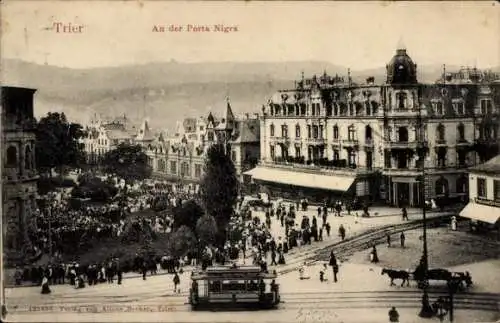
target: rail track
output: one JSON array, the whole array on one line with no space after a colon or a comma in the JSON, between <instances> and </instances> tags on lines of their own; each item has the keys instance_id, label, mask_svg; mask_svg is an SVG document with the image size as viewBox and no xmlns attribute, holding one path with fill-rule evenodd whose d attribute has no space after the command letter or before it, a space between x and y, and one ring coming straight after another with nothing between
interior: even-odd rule
<instances>
[{"instance_id":1,"label":"rail track","mask_svg":"<svg viewBox=\"0 0 500 323\"><path fill-rule=\"evenodd\" d=\"M378 244L386 240L386 234L396 234L404 231L417 229L423 226L423 220L418 220L408 223L404 223L384 226L372 229L352 237L325 247L307 252L301 257L295 258L285 269L279 270L278 268L278 275L283 275L298 270L305 261L307 265L311 265L319 261L328 261L331 250L335 252L336 257L342 259L347 257L356 252L370 248L374 244ZM444 224L449 217L449 214L437 217L427 219L427 227L438 227Z\"/></svg>"}]
</instances>

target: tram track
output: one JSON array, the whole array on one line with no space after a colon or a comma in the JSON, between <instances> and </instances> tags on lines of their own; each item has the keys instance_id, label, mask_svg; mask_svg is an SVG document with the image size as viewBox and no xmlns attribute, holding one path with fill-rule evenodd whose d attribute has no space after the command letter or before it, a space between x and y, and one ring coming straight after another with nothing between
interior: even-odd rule
<instances>
[{"instance_id":1,"label":"tram track","mask_svg":"<svg viewBox=\"0 0 500 323\"><path fill-rule=\"evenodd\" d=\"M335 253L336 257L341 259L349 256L356 252L368 249L374 244L382 243L386 238L387 234L396 234L405 231L418 229L423 226L423 220L416 220L409 223L392 224L371 229L357 235L324 247L306 252L302 254L298 251L299 256L283 269L277 269L278 275L283 275L298 270L304 263L311 265L319 261L328 261L331 250ZM428 227L438 227L445 223L445 221L452 213L448 214L426 219Z\"/></svg>"}]
</instances>

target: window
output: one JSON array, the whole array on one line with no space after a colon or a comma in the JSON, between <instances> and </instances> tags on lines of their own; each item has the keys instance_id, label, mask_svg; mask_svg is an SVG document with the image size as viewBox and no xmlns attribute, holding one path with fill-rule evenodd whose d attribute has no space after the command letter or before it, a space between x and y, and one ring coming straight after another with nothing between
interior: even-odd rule
<instances>
[{"instance_id":1,"label":"window","mask_svg":"<svg viewBox=\"0 0 500 323\"><path fill-rule=\"evenodd\" d=\"M467 186L468 180L467 176L463 175L457 179L456 188L457 193L466 193L467 191Z\"/></svg>"},{"instance_id":2,"label":"window","mask_svg":"<svg viewBox=\"0 0 500 323\"><path fill-rule=\"evenodd\" d=\"M352 124L350 127L349 125L348 132L348 140L352 141L356 140L356 130L354 126Z\"/></svg>"},{"instance_id":3,"label":"window","mask_svg":"<svg viewBox=\"0 0 500 323\"><path fill-rule=\"evenodd\" d=\"M481 105L480 103L481 114L492 113L492 104L490 99L483 99L480 101Z\"/></svg>"},{"instance_id":4,"label":"window","mask_svg":"<svg viewBox=\"0 0 500 323\"><path fill-rule=\"evenodd\" d=\"M365 138L367 142L371 141L372 139L372 129L368 124L365 128Z\"/></svg>"},{"instance_id":5,"label":"window","mask_svg":"<svg viewBox=\"0 0 500 323\"><path fill-rule=\"evenodd\" d=\"M463 124L461 123L457 126L457 130L458 136L459 141L465 141L465 128Z\"/></svg>"},{"instance_id":6,"label":"window","mask_svg":"<svg viewBox=\"0 0 500 323\"><path fill-rule=\"evenodd\" d=\"M463 167L466 166L467 162L467 153L465 150L461 149L457 149L457 163L459 167Z\"/></svg>"},{"instance_id":7,"label":"window","mask_svg":"<svg viewBox=\"0 0 500 323\"><path fill-rule=\"evenodd\" d=\"M271 159L273 159L274 161L275 157L275 148L274 146L270 146L270 155Z\"/></svg>"},{"instance_id":8,"label":"window","mask_svg":"<svg viewBox=\"0 0 500 323\"><path fill-rule=\"evenodd\" d=\"M201 176L201 165L199 164L195 164L195 177L200 178Z\"/></svg>"},{"instance_id":9,"label":"window","mask_svg":"<svg viewBox=\"0 0 500 323\"><path fill-rule=\"evenodd\" d=\"M406 109L406 97L407 99L406 93L400 92L397 94L398 109L402 110Z\"/></svg>"},{"instance_id":10,"label":"window","mask_svg":"<svg viewBox=\"0 0 500 323\"><path fill-rule=\"evenodd\" d=\"M465 105L463 101L458 101L456 104L456 113L459 115L464 115L466 114L465 109Z\"/></svg>"},{"instance_id":11,"label":"window","mask_svg":"<svg viewBox=\"0 0 500 323\"><path fill-rule=\"evenodd\" d=\"M312 130L313 128L313 138L316 139L318 138L318 127L317 125L313 125Z\"/></svg>"},{"instance_id":12,"label":"window","mask_svg":"<svg viewBox=\"0 0 500 323\"><path fill-rule=\"evenodd\" d=\"M296 137L296 138L300 138L300 126L298 125L297 124L295 130L296 128L296 135L295 133Z\"/></svg>"},{"instance_id":13,"label":"window","mask_svg":"<svg viewBox=\"0 0 500 323\"><path fill-rule=\"evenodd\" d=\"M480 198L487 198L487 192L486 179L482 178L478 178L477 181L477 196Z\"/></svg>"},{"instance_id":14,"label":"window","mask_svg":"<svg viewBox=\"0 0 500 323\"><path fill-rule=\"evenodd\" d=\"M208 132L208 141L214 141L214 133L212 132Z\"/></svg>"},{"instance_id":15,"label":"window","mask_svg":"<svg viewBox=\"0 0 500 323\"><path fill-rule=\"evenodd\" d=\"M339 139L339 130L337 125L336 125L334 126L333 127L333 138L335 139Z\"/></svg>"},{"instance_id":16,"label":"window","mask_svg":"<svg viewBox=\"0 0 500 323\"><path fill-rule=\"evenodd\" d=\"M16 147L12 146L10 146L7 150L7 155L6 166L9 167L16 167L17 163L17 151Z\"/></svg>"},{"instance_id":17,"label":"window","mask_svg":"<svg viewBox=\"0 0 500 323\"><path fill-rule=\"evenodd\" d=\"M323 137L323 125L320 125L319 128L319 138L322 139Z\"/></svg>"},{"instance_id":18,"label":"window","mask_svg":"<svg viewBox=\"0 0 500 323\"><path fill-rule=\"evenodd\" d=\"M496 201L500 201L500 180L494 180L494 200Z\"/></svg>"},{"instance_id":19,"label":"window","mask_svg":"<svg viewBox=\"0 0 500 323\"><path fill-rule=\"evenodd\" d=\"M301 150L299 146L295 146L295 156L296 158L301 157Z\"/></svg>"},{"instance_id":20,"label":"window","mask_svg":"<svg viewBox=\"0 0 500 323\"><path fill-rule=\"evenodd\" d=\"M350 167L355 167L356 165L356 155L355 151L351 149L348 153L348 162Z\"/></svg>"},{"instance_id":21,"label":"window","mask_svg":"<svg viewBox=\"0 0 500 323\"><path fill-rule=\"evenodd\" d=\"M281 135L283 138L287 138L288 136L287 125L282 125L281 128Z\"/></svg>"},{"instance_id":22,"label":"window","mask_svg":"<svg viewBox=\"0 0 500 323\"><path fill-rule=\"evenodd\" d=\"M443 102L439 101L437 102L436 103L436 114L441 115L445 114L444 113L444 109Z\"/></svg>"},{"instance_id":23,"label":"window","mask_svg":"<svg viewBox=\"0 0 500 323\"><path fill-rule=\"evenodd\" d=\"M271 124L270 127L270 136L274 137L275 133L275 129L274 125Z\"/></svg>"},{"instance_id":24,"label":"window","mask_svg":"<svg viewBox=\"0 0 500 323\"><path fill-rule=\"evenodd\" d=\"M236 162L236 151L232 150L231 153L231 158L233 162Z\"/></svg>"},{"instance_id":25,"label":"window","mask_svg":"<svg viewBox=\"0 0 500 323\"><path fill-rule=\"evenodd\" d=\"M176 161L172 161L171 160L170 165L171 174L177 174L177 165Z\"/></svg>"},{"instance_id":26,"label":"window","mask_svg":"<svg viewBox=\"0 0 500 323\"><path fill-rule=\"evenodd\" d=\"M445 127L441 124L440 123L437 127L437 133L438 141L445 141Z\"/></svg>"},{"instance_id":27,"label":"window","mask_svg":"<svg viewBox=\"0 0 500 323\"><path fill-rule=\"evenodd\" d=\"M308 132L308 138L311 138L311 125L309 125L307 126Z\"/></svg>"},{"instance_id":28,"label":"window","mask_svg":"<svg viewBox=\"0 0 500 323\"><path fill-rule=\"evenodd\" d=\"M333 160L339 160L340 158L340 153L338 149L334 149L333 152Z\"/></svg>"},{"instance_id":29,"label":"window","mask_svg":"<svg viewBox=\"0 0 500 323\"><path fill-rule=\"evenodd\" d=\"M25 149L25 169L28 170L32 169L32 157L31 150L30 146L26 146Z\"/></svg>"},{"instance_id":30,"label":"window","mask_svg":"<svg viewBox=\"0 0 500 323\"><path fill-rule=\"evenodd\" d=\"M447 151L446 147L438 147L437 152L436 150L437 158L437 166L440 167L446 167Z\"/></svg>"},{"instance_id":31,"label":"window","mask_svg":"<svg viewBox=\"0 0 500 323\"><path fill-rule=\"evenodd\" d=\"M435 189L436 191L436 195L447 195L448 193L448 182L443 176L436 181L436 185Z\"/></svg>"},{"instance_id":32,"label":"window","mask_svg":"<svg viewBox=\"0 0 500 323\"><path fill-rule=\"evenodd\" d=\"M366 165L367 169L371 170L373 166L373 155L371 151L367 151L366 154Z\"/></svg>"}]
</instances>

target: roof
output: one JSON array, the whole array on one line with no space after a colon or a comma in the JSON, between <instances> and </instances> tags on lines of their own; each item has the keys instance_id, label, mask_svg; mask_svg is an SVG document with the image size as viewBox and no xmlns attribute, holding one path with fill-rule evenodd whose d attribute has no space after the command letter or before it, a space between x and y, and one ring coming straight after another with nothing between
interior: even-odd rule
<instances>
[{"instance_id":1,"label":"roof","mask_svg":"<svg viewBox=\"0 0 500 323\"><path fill-rule=\"evenodd\" d=\"M109 139L118 139L116 140L125 139L131 139L131 135L125 131L123 130L118 129L115 129L111 130L107 130L107 135Z\"/></svg>"},{"instance_id":2,"label":"roof","mask_svg":"<svg viewBox=\"0 0 500 323\"><path fill-rule=\"evenodd\" d=\"M239 122L238 121L238 126L237 133L234 140L232 140L232 143L251 143L260 141L260 128L258 120L244 120Z\"/></svg>"},{"instance_id":3,"label":"roof","mask_svg":"<svg viewBox=\"0 0 500 323\"><path fill-rule=\"evenodd\" d=\"M149 127L147 120L144 120L135 139L138 141L150 141L154 140L154 136Z\"/></svg>"},{"instance_id":4,"label":"roof","mask_svg":"<svg viewBox=\"0 0 500 323\"><path fill-rule=\"evenodd\" d=\"M233 129L234 125L234 116L229 100L229 98L227 98L227 103L225 112L220 122L216 127L217 130L228 130Z\"/></svg>"},{"instance_id":5,"label":"roof","mask_svg":"<svg viewBox=\"0 0 500 323\"><path fill-rule=\"evenodd\" d=\"M493 174L500 174L500 155L497 156L482 164L471 168L470 169L471 172L475 172Z\"/></svg>"}]
</instances>

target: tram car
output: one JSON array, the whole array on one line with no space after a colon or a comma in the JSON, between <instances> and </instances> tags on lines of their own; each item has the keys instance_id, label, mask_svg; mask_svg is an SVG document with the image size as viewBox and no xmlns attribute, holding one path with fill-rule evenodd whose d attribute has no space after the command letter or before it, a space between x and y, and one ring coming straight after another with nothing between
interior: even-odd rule
<instances>
[{"instance_id":1,"label":"tram car","mask_svg":"<svg viewBox=\"0 0 500 323\"><path fill-rule=\"evenodd\" d=\"M193 310L221 308L244 309L267 309L274 308L280 303L279 286L276 282L277 275L276 272L270 273L262 271L260 267L256 266L226 266L208 267L207 269L193 272L191 277L192 283L189 295L189 302Z\"/></svg>"}]
</instances>

